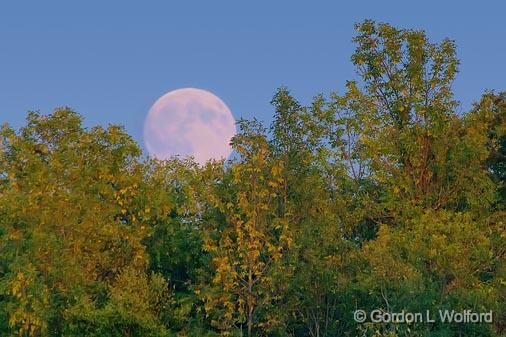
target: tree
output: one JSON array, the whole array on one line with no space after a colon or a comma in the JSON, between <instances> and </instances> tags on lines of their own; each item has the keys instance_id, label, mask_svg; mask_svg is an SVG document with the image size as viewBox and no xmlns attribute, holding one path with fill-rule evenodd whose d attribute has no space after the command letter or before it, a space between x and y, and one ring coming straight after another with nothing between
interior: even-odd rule
<instances>
[{"instance_id":1,"label":"tree","mask_svg":"<svg viewBox=\"0 0 506 337\"><path fill-rule=\"evenodd\" d=\"M65 318L67 322L64 333L67 336L99 337L103 336L120 337L126 336L137 337L163 337L168 336L168 331L159 318L170 302L167 282L162 276L155 274L148 278L144 273L130 268L125 268L108 288L110 294L109 299L103 307L97 308L93 300L88 297L83 297L65 312Z\"/></svg>"},{"instance_id":2,"label":"tree","mask_svg":"<svg viewBox=\"0 0 506 337\"><path fill-rule=\"evenodd\" d=\"M488 231L488 223L474 220L471 214L440 210L426 210L423 215L409 220L400 228L394 229L386 225L381 226L377 238L365 244L363 252L370 267L361 275L363 286L370 292L370 310L380 308L387 312L417 312L429 310L432 314L444 309L461 311L471 309L478 312L494 311L496 315L500 313L499 288L495 282L497 256L494 251L494 243ZM438 322L431 326L425 323L401 327L421 334L442 335L472 335L487 336L493 333L491 325L444 324ZM384 329L392 331L396 328L390 324Z\"/></svg>"},{"instance_id":3,"label":"tree","mask_svg":"<svg viewBox=\"0 0 506 337\"><path fill-rule=\"evenodd\" d=\"M143 241L149 256L148 271L161 274L165 279L169 280L173 291L173 295L162 318L166 326L182 335L202 336L213 330L202 317L200 303L194 291L204 270L208 268L209 261L202 249L204 234L204 221L209 212L205 209L209 206L205 198L204 187L213 182L221 168L221 163L202 168L190 160L182 160L176 159L164 161L149 159L144 162L144 176L141 195L145 196L144 201L139 207L141 214L145 211L150 211L143 220L150 229L149 234Z\"/></svg>"},{"instance_id":4,"label":"tree","mask_svg":"<svg viewBox=\"0 0 506 337\"><path fill-rule=\"evenodd\" d=\"M215 193L210 196L211 203L222 213L223 223L209 224L204 249L212 255L212 285L204 289L204 293L206 311L214 317L214 326L228 334L235 329L243 330L241 325L245 324L248 337L255 335L257 330L268 331L274 329L282 323L274 308L286 286L286 278L291 272L285 262L285 257L292 244L289 222L289 213L278 214L279 195L283 182L281 173L284 168L270 155L269 146L261 129L256 123L241 122L242 132L233 139L233 146L240 156L240 160L232 164L229 169L230 178L219 183L229 186L216 186Z\"/></svg>"},{"instance_id":5,"label":"tree","mask_svg":"<svg viewBox=\"0 0 506 337\"><path fill-rule=\"evenodd\" d=\"M429 43L424 32L400 29L368 20L357 25L356 50L352 58L362 82L348 82L348 91L344 96L334 96L334 107L348 115L358 133L354 140L363 162L367 164L365 173L378 189L373 221L378 224L376 237L364 243L361 253L369 265L359 278L363 289L370 289L369 306L395 312L436 305L457 308L463 308L472 304L481 308L499 308L499 289L496 282L501 278L504 252L497 248L496 237L503 237L504 227L493 212L496 189L485 164L490 152L487 120L476 114L458 115L455 111L457 104L452 95L451 83L457 71L454 42L446 40L439 44ZM446 334L492 334L492 327L480 327L475 330L454 326L423 326L416 329L417 333ZM402 333L389 326L384 333Z\"/></svg>"},{"instance_id":6,"label":"tree","mask_svg":"<svg viewBox=\"0 0 506 337\"><path fill-rule=\"evenodd\" d=\"M492 92L487 92L475 106L471 113L478 116L478 118L482 119L487 125L488 146L490 154L487 160L487 166L493 180L498 186L498 207L503 209L506 202L506 92L496 94Z\"/></svg>"},{"instance_id":7,"label":"tree","mask_svg":"<svg viewBox=\"0 0 506 337\"><path fill-rule=\"evenodd\" d=\"M142 175L138 161L140 150L130 137L120 127L111 126L107 129L96 127L88 130L82 127L80 116L69 109L60 109L48 116L30 112L25 127L18 133L7 127L3 128L1 134L3 149L0 165L0 226L2 234L0 245L2 268L0 272L3 302L8 314L10 327L20 335L39 336L59 336L66 322L63 318L65 311L85 294L94 300L98 306L106 302L108 285L127 267L140 271L144 269L147 261L142 241L147 234L146 228L128 207L137 198Z\"/></svg>"},{"instance_id":8,"label":"tree","mask_svg":"<svg viewBox=\"0 0 506 337\"><path fill-rule=\"evenodd\" d=\"M340 335L344 330L344 325L339 323L348 309L344 299L349 293L345 290L359 265L351 258L357 247L346 239L350 234L358 215L352 205L355 196L345 191L354 183L341 159L341 152L338 148L341 136L334 113L322 96L317 96L311 106L305 107L292 97L286 88L280 88L272 100L275 111L271 128L273 153L283 164L283 182L280 196L281 208L289 211L292 219L291 227L294 243L289 255L290 263L294 269L294 275L284 296L283 307L278 306L278 310L291 312L289 330L296 334L302 334L312 336L327 336Z\"/></svg>"},{"instance_id":9,"label":"tree","mask_svg":"<svg viewBox=\"0 0 506 337\"><path fill-rule=\"evenodd\" d=\"M349 82L347 95L336 97L336 109L353 110L356 121L363 131L357 136L369 164L367 170L378 183L384 186L383 204L390 214L404 212L409 205L424 207L462 209L472 207L479 212L485 210L494 199L493 186L483 170L483 160L488 155L483 134L478 129L485 125L473 125L472 129L454 112L458 104L453 98L451 84L457 72L458 61L455 55L455 44L449 40L444 40L439 44L430 43L423 31L398 29L386 24L378 24L367 20L357 26L357 35L354 39L358 46L352 58L363 83Z\"/></svg>"}]
</instances>

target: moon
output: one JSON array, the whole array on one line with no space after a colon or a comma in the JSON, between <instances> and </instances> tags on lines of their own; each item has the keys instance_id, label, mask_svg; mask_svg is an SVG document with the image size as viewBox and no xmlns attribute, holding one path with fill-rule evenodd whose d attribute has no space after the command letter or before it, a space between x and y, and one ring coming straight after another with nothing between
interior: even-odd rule
<instances>
[{"instance_id":1,"label":"moon","mask_svg":"<svg viewBox=\"0 0 506 337\"><path fill-rule=\"evenodd\" d=\"M230 143L231 138L236 134L236 122L229 108L220 98L208 91L195 88L183 88L166 93L156 101L150 109L144 124L144 141L148 153L155 158L163 160L176 156L184 157L193 156L195 161L200 164L204 164L209 160L214 159L218 160L225 159L231 154L232 150Z\"/></svg>"}]
</instances>

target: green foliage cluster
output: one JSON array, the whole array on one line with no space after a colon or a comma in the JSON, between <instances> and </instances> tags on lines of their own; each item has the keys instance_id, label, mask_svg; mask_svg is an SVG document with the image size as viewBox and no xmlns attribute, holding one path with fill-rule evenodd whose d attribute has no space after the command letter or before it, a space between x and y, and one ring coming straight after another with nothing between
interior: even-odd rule
<instances>
[{"instance_id":1,"label":"green foliage cluster","mask_svg":"<svg viewBox=\"0 0 506 337\"><path fill-rule=\"evenodd\" d=\"M347 82L344 95L317 96L309 106L302 106L284 87L277 91L272 101L276 113L269 129L257 121L239 121L240 133L231 141L238 157L227 163L211 161L201 166L188 159L161 161L143 158L137 144L119 126L84 128L80 115L64 107L47 116L30 112L25 126L17 131L5 125L0 132L0 336L157 336L506 336L506 94L487 91L468 113L460 114L450 86L459 68L453 41L430 42L423 31L401 29L367 20L356 26L354 62L359 80ZM418 312L452 309L494 313L493 324L410 323L356 323L352 317L355 309Z\"/></svg>"}]
</instances>

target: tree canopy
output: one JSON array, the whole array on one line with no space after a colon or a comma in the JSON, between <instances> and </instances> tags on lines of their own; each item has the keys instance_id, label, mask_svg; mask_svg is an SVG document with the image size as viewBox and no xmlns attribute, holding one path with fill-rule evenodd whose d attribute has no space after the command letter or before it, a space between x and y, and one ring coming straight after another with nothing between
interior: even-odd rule
<instances>
[{"instance_id":1,"label":"tree canopy","mask_svg":"<svg viewBox=\"0 0 506 337\"><path fill-rule=\"evenodd\" d=\"M213 160L201 166L189 158L162 161L143 157L140 148L121 126L84 128L82 116L68 108L60 108L48 115L32 112L18 131L5 124L0 131L0 335L32 337L83 336L316 336L504 336L506 332L506 109L505 92L486 91L468 112L461 113L451 87L459 66L454 41L431 42L424 31L398 28L368 20L356 25L355 51L351 59L356 68L357 78L346 82L345 92L316 96L309 106L303 105L284 87L278 89L271 102L275 113L270 126L256 120L239 120L239 133L230 141L237 155L227 162ZM353 315L356 310L389 312L437 312L441 310L493 312L493 323L399 322L357 322Z\"/></svg>"}]
</instances>

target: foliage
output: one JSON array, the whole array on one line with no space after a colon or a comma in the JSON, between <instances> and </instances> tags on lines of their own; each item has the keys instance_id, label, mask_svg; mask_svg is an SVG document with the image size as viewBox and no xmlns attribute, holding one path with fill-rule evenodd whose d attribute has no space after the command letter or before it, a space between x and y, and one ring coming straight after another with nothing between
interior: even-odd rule
<instances>
[{"instance_id":1,"label":"foliage","mask_svg":"<svg viewBox=\"0 0 506 337\"><path fill-rule=\"evenodd\" d=\"M2 137L5 149L0 164L2 175L2 186L0 203L1 225L3 231L1 252L4 263L2 282L2 295L6 296L10 314L9 323L20 334L59 334L62 328L62 315L68 305L78 293L85 291L100 300L106 287L122 269L128 266L142 270L146 263L146 255L140 240L146 235L143 227L128 210L129 203L136 197L140 180L136 159L140 152L136 144L118 127L82 129L80 117L72 111L63 109L48 117L35 113L29 115L26 126L18 134L8 128L3 128Z\"/></svg>"},{"instance_id":2,"label":"foliage","mask_svg":"<svg viewBox=\"0 0 506 337\"><path fill-rule=\"evenodd\" d=\"M79 298L74 305L65 312L65 318L68 323L64 335L69 336L117 336L160 337L169 335L167 330L160 320L161 314L171 299L167 292L168 288L165 279L158 275L153 275L148 279L144 274L132 269L125 269L118 277L109 289L110 296L104 306L98 308L92 299L85 297Z\"/></svg>"},{"instance_id":3,"label":"foliage","mask_svg":"<svg viewBox=\"0 0 506 337\"><path fill-rule=\"evenodd\" d=\"M277 205L283 182L281 162L272 159L266 139L259 127L254 123L241 123L242 133L234 138L232 142L234 148L241 156L241 162L231 164L229 171L230 177L225 188L229 193L214 193L209 196L215 207L222 213L223 223L209 226L204 248L212 256L213 274L210 288L204 286L205 310L213 319L212 324L228 333L244 324L247 328L247 335L251 337L256 328L268 331L277 327L280 323L274 308L286 286L285 280L291 269L286 265L285 256L292 244L289 222L290 213L286 209L278 212ZM218 191L224 191L221 185Z\"/></svg>"},{"instance_id":4,"label":"foliage","mask_svg":"<svg viewBox=\"0 0 506 337\"><path fill-rule=\"evenodd\" d=\"M51 115L29 112L25 126L16 131L5 124L0 131L0 336L9 336L305 336L504 336L506 332L506 173L505 92L486 92L468 113L459 113L459 103L453 98L452 83L459 69L453 40L432 43L423 31L396 28L368 20L356 25L354 63L358 78L347 82L344 94L317 95L307 107L295 99L287 88L280 88L273 97L274 116L269 129L257 121L239 121L239 132L232 141L236 156L228 162L211 161L202 166L189 159L158 160L142 157L139 147L120 126L84 128L81 116L67 108L56 109ZM357 309L391 312L434 312L447 309L494 313L493 324L354 322L353 312Z\"/></svg>"}]
</instances>

